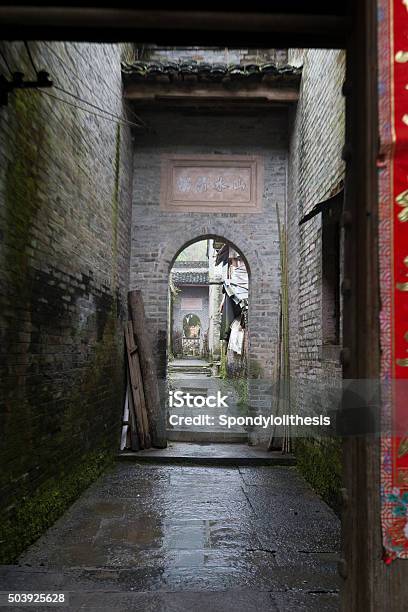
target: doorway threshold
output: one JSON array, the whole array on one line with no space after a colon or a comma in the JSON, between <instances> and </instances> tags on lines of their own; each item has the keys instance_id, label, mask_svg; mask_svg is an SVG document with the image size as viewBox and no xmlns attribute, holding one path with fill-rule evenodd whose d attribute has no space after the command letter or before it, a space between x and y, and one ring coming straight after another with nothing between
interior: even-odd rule
<instances>
[{"instance_id":1,"label":"doorway threshold","mask_svg":"<svg viewBox=\"0 0 408 612\"><path fill-rule=\"evenodd\" d=\"M149 463L175 463L205 465L222 465L241 466L268 465L291 466L296 464L295 456L288 454L284 454L279 451L267 451L259 447L249 446L245 444L225 443L204 443L170 442L166 449L153 448L140 451L124 451L117 455L119 460Z\"/></svg>"},{"instance_id":2,"label":"doorway threshold","mask_svg":"<svg viewBox=\"0 0 408 612\"><path fill-rule=\"evenodd\" d=\"M167 430L167 439L169 443L187 443L207 445L212 444L216 445L223 444L245 446L248 440L248 435L245 431L221 431L207 430L193 431L190 429L180 430L173 429L171 430Z\"/></svg>"}]
</instances>

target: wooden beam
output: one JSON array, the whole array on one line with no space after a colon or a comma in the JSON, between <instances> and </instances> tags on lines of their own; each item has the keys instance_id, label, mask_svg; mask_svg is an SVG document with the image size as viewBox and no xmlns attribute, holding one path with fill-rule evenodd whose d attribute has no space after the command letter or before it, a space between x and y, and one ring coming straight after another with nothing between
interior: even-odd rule
<instances>
[{"instance_id":1,"label":"wooden beam","mask_svg":"<svg viewBox=\"0 0 408 612\"><path fill-rule=\"evenodd\" d=\"M132 322L129 320L125 326L125 341L128 359L129 387L129 413L131 425L131 433L137 435L139 440L140 449L150 448L151 444L150 439L149 424L142 411L142 406L140 397L143 392L141 388L140 377L138 374L139 363L136 361L137 353L135 349L135 345ZM140 450L135 448L132 442L132 450Z\"/></svg>"},{"instance_id":2,"label":"wooden beam","mask_svg":"<svg viewBox=\"0 0 408 612\"><path fill-rule=\"evenodd\" d=\"M301 46L344 47L350 26L350 20L343 15L307 14L306 8L303 14L287 13L257 12L182 10L134 10L130 8L74 7L67 5L61 7L43 6L6 5L0 7L0 36L4 41L24 37L28 39L59 40L118 41L135 40L139 42L186 45L190 44L225 45L240 44L257 47L270 47L271 43L276 47ZM272 34L275 38L271 41Z\"/></svg>"},{"instance_id":3,"label":"wooden beam","mask_svg":"<svg viewBox=\"0 0 408 612\"><path fill-rule=\"evenodd\" d=\"M297 88L285 88L269 87L263 84L249 86L244 84L239 88L230 88L220 84L172 84L135 82L127 84L123 95L126 99L138 102L154 101L159 102L172 102L180 100L190 101L195 104L209 100L220 101L228 103L236 101L252 101L268 103L275 102L292 103L298 101L298 93Z\"/></svg>"},{"instance_id":4,"label":"wooden beam","mask_svg":"<svg viewBox=\"0 0 408 612\"><path fill-rule=\"evenodd\" d=\"M372 0L362 0L353 4L354 16L354 29L348 46L346 82L346 160L345 211L349 218L345 230L345 278L349 280L344 290L344 340L343 369L345 379L379 380L380 372L378 236L378 193L376 164L378 151L377 74L377 43L376 32L377 4ZM382 559L380 464L380 435L367 433L359 436L348 435L344 440L344 506L342 514L342 545L343 557L339 567L343 582L341 611L400 612L407 610L408 592L408 561L399 559L387 566ZM352 410L368 410L361 406Z\"/></svg>"},{"instance_id":5,"label":"wooden beam","mask_svg":"<svg viewBox=\"0 0 408 612\"><path fill-rule=\"evenodd\" d=\"M265 32L281 31L306 32L313 33L320 29L325 29L328 34L336 35L340 29L345 32L349 30L349 23L346 17L329 15L281 14L270 12L201 11L163 10L133 10L118 8L84 7L23 6L8 5L0 7L0 18L2 25L13 26L17 24L30 26L37 25L55 27L61 26L84 27L88 26L96 29L107 26L119 28L153 29L170 30L178 29L218 31Z\"/></svg>"},{"instance_id":6,"label":"wooden beam","mask_svg":"<svg viewBox=\"0 0 408 612\"><path fill-rule=\"evenodd\" d=\"M149 419L151 440L152 445L159 448L165 448L167 443L166 441L165 422L165 410L161 408L158 378L153 354L153 350L150 336L148 331L142 295L140 290L135 290L128 293L128 298L129 310L133 324L133 330L138 349L144 389L144 397ZM136 385L140 384L140 381L136 381Z\"/></svg>"}]
</instances>

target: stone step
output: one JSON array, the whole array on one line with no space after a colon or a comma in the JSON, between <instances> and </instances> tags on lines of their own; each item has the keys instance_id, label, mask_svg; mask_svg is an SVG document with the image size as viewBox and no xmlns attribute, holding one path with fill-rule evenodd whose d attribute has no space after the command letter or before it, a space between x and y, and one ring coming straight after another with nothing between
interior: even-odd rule
<instances>
[{"instance_id":1,"label":"stone step","mask_svg":"<svg viewBox=\"0 0 408 612\"><path fill-rule=\"evenodd\" d=\"M195 369L184 369L182 370L169 370L168 374L177 374L179 378L181 376L179 375L187 374L185 375L202 376L211 377L211 371L209 370Z\"/></svg>"},{"instance_id":2,"label":"stone step","mask_svg":"<svg viewBox=\"0 0 408 612\"><path fill-rule=\"evenodd\" d=\"M168 372L171 373L194 373L192 374L204 373L210 375L211 375L211 368L206 366L172 366L174 367L169 366L168 368Z\"/></svg>"},{"instance_id":3,"label":"stone step","mask_svg":"<svg viewBox=\"0 0 408 612\"><path fill-rule=\"evenodd\" d=\"M175 442L191 442L238 443L245 444L248 440L248 434L245 432L224 431L204 430L197 431L172 429L167 431L167 440Z\"/></svg>"},{"instance_id":4,"label":"stone step","mask_svg":"<svg viewBox=\"0 0 408 612\"><path fill-rule=\"evenodd\" d=\"M167 449L158 449L154 448L136 452L124 451L118 454L117 458L122 461L130 461L150 463L165 464L213 465L248 466L263 465L270 466L294 466L296 462L294 455L283 454L279 451L273 451L269 452L259 447L253 447L246 444L220 443L195 443L169 442Z\"/></svg>"}]
</instances>

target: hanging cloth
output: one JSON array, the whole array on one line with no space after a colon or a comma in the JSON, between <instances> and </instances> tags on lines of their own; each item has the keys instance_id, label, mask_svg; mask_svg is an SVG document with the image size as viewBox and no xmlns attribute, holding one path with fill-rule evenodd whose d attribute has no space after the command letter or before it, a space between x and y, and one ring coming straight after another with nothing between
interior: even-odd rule
<instances>
[{"instance_id":1,"label":"hanging cloth","mask_svg":"<svg viewBox=\"0 0 408 612\"><path fill-rule=\"evenodd\" d=\"M240 323L240 318L236 318L231 325L231 331L228 346L228 350L234 351L236 353L240 355L242 354L243 345L244 339L244 331Z\"/></svg>"},{"instance_id":2,"label":"hanging cloth","mask_svg":"<svg viewBox=\"0 0 408 612\"><path fill-rule=\"evenodd\" d=\"M240 314L241 310L228 295L225 295L223 306L221 321L220 338L223 340L228 340L231 331L230 327L232 323L238 314Z\"/></svg>"},{"instance_id":3,"label":"hanging cloth","mask_svg":"<svg viewBox=\"0 0 408 612\"><path fill-rule=\"evenodd\" d=\"M228 264L229 252L229 248L228 244L224 244L218 252L216 258L215 264L218 265L221 263L226 264Z\"/></svg>"}]
</instances>

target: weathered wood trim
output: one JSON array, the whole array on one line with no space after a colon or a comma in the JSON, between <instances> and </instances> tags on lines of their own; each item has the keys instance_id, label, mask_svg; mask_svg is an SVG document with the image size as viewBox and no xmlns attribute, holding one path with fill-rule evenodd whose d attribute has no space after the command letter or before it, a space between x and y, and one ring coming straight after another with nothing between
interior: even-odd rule
<instances>
[{"instance_id":1,"label":"weathered wood trim","mask_svg":"<svg viewBox=\"0 0 408 612\"><path fill-rule=\"evenodd\" d=\"M323 46L343 46L346 35L350 28L350 21L343 15L307 14L307 9L303 14L290 13L221 11L197 10L134 10L130 7L113 8L109 7L73 7L67 3L64 7L41 6L31 7L17 4L0 7L0 34L2 39L9 40L15 37L18 30L25 30L26 34L32 33L32 38L58 40L64 39L79 40L85 36L88 40L137 40L141 42L154 42L157 33L161 33L161 41L166 36L166 44L172 40L181 44L180 34L187 33L192 44L200 44L196 34L207 33L207 44L218 45L216 34L230 32L232 36L250 34L255 34L254 44L261 45L260 37L264 32L268 35L286 33L301 39L302 43L307 41L305 37L312 39L322 37ZM278 47L283 45L274 40L273 44Z\"/></svg>"},{"instance_id":2,"label":"weathered wood trim","mask_svg":"<svg viewBox=\"0 0 408 612\"><path fill-rule=\"evenodd\" d=\"M377 8L375 0L363 0L353 4L353 32L347 49L346 102L346 164L345 208L351 222L345 229L345 276L349 279L351 290L344 295L344 346L348 349L343 363L344 377L379 380L380 371L378 236L378 193L376 164L378 149L376 14ZM344 441L344 507L342 521L342 537L343 559L340 565L340 572L344 579L342 591L342 611L382 612L386 610L401 612L407 609L408 593L408 561L398 560L387 566L382 559L382 549L380 490L380 437L374 434L357 437L347 437Z\"/></svg>"},{"instance_id":3,"label":"weathered wood trim","mask_svg":"<svg viewBox=\"0 0 408 612\"><path fill-rule=\"evenodd\" d=\"M197 104L210 100L222 101L227 103L239 101L248 102L263 102L267 104L275 102L284 103L295 103L299 97L297 88L281 87L254 84L248 85L239 81L239 85L207 84L199 84L179 83L175 84L151 83L129 83L124 90L124 97L135 102L170 102L189 101Z\"/></svg>"}]
</instances>

